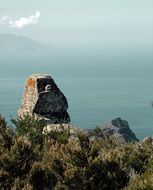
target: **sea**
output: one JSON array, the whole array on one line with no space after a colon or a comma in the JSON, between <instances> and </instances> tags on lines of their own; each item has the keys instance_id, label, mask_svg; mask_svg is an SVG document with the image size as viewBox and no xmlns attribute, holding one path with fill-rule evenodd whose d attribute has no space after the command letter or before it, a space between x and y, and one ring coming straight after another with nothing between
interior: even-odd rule
<instances>
[{"instance_id":1,"label":"sea","mask_svg":"<svg viewBox=\"0 0 153 190\"><path fill-rule=\"evenodd\" d=\"M71 123L82 128L92 128L103 125L103 124L108 122L117 117L121 118L128 121L130 127L136 135L141 140L145 137L153 135L153 110L152 106L153 96L153 58L147 55L143 56L135 54L129 55L98 55L84 55L80 54L72 55L59 55L57 54L53 56L30 56L26 55L18 56L1 56L0 61L0 112L6 119L9 125L11 125L11 118L15 118L22 99L25 80L31 75L35 73L46 73L54 78L54 80L68 100L69 106L68 112L71 118Z\"/></svg>"}]
</instances>

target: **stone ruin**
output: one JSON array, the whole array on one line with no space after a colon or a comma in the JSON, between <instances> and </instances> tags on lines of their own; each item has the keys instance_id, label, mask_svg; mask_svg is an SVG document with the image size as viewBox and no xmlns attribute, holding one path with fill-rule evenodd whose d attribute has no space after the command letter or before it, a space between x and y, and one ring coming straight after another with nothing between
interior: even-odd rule
<instances>
[{"instance_id":1,"label":"stone ruin","mask_svg":"<svg viewBox=\"0 0 153 190\"><path fill-rule=\"evenodd\" d=\"M27 114L34 115L35 115L39 118L41 118L47 120L49 124L54 124L69 123L70 119L69 115L67 111L68 107L68 103L66 98L64 95L57 86L54 81L52 77L45 74L34 74L28 78L25 84L25 87L21 106L18 112L18 115L22 117Z\"/></svg>"}]
</instances>

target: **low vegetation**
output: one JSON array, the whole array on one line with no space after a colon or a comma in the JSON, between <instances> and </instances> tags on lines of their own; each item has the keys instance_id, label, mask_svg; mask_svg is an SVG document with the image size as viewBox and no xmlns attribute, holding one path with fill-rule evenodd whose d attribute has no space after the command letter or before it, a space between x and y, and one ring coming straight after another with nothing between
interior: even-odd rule
<instances>
[{"instance_id":1,"label":"low vegetation","mask_svg":"<svg viewBox=\"0 0 153 190\"><path fill-rule=\"evenodd\" d=\"M153 147L152 142L148 141L144 143L124 143L114 138L108 136L99 138L97 127L95 130L94 136L89 138L88 134L84 132L79 132L75 137L70 135L67 131L63 131L57 132L53 131L48 134L43 134L44 122L29 116L25 116L24 118L18 118L12 121L15 126L14 128L9 127L2 116L0 116L0 189L5 190L85 190L149 190L153 189Z\"/></svg>"}]
</instances>

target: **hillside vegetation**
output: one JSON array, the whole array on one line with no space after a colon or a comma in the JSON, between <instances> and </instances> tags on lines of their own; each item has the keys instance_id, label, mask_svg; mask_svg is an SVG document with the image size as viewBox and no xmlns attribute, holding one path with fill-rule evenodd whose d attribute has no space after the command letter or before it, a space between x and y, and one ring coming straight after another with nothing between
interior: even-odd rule
<instances>
[{"instance_id":1,"label":"hillside vegetation","mask_svg":"<svg viewBox=\"0 0 153 190\"><path fill-rule=\"evenodd\" d=\"M81 132L72 137L67 129L67 131L61 130L60 132L52 131L47 134L43 134L44 122L36 119L27 115L23 118L18 118L12 121L16 128L12 128L7 125L4 118L0 115L0 189L5 190L76 190L116 190L120 189L127 190L149 190L153 189L153 148L152 141L150 140L140 143L124 143L116 138L107 136L99 137L98 132L98 128L95 128L93 138L89 137L87 133Z\"/></svg>"}]
</instances>

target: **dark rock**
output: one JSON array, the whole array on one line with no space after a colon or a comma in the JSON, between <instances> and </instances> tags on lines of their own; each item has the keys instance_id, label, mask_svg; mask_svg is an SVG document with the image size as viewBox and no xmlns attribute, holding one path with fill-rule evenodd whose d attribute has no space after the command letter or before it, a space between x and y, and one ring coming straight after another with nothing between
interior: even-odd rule
<instances>
[{"instance_id":1,"label":"dark rock","mask_svg":"<svg viewBox=\"0 0 153 190\"><path fill-rule=\"evenodd\" d=\"M125 142L130 142L139 141L135 134L133 132L130 128L127 121L125 120L120 119L122 118L118 118L114 119L110 122L103 125L97 128L100 130L97 133L98 136L101 137L102 137L106 135L110 136L114 136L120 139ZM88 130L88 132L90 135L91 137L95 132L95 130Z\"/></svg>"}]
</instances>

